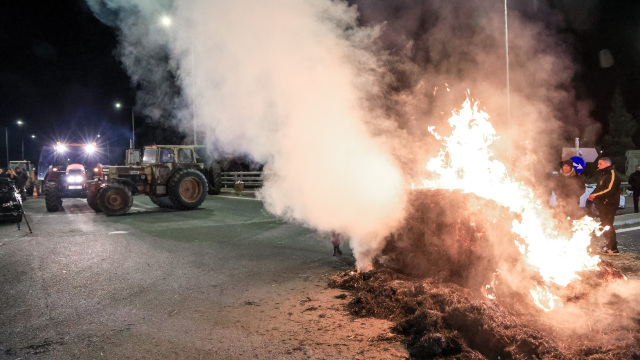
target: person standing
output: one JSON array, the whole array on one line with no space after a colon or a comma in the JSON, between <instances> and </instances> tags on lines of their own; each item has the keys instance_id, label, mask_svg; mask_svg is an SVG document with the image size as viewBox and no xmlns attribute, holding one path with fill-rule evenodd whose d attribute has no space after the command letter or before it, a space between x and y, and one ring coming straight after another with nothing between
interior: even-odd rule
<instances>
[{"instance_id":1,"label":"person standing","mask_svg":"<svg viewBox=\"0 0 640 360\"><path fill-rule=\"evenodd\" d=\"M10 179L10 180L15 182L17 176L11 167L8 167L6 172L4 173L6 174L5 176Z\"/></svg>"},{"instance_id":2,"label":"person standing","mask_svg":"<svg viewBox=\"0 0 640 360\"><path fill-rule=\"evenodd\" d=\"M15 171L16 177L14 181L15 181L15 185L20 194L23 201L27 200L26 199L26 193L25 188L24 188L28 180L28 176L26 172L24 171L19 167L15 167Z\"/></svg>"},{"instance_id":3,"label":"person standing","mask_svg":"<svg viewBox=\"0 0 640 360\"><path fill-rule=\"evenodd\" d=\"M628 182L631 187L633 194L634 212L637 213L639 212L640 187L640 166L638 166L636 171L629 176Z\"/></svg>"},{"instance_id":4,"label":"person standing","mask_svg":"<svg viewBox=\"0 0 640 360\"><path fill-rule=\"evenodd\" d=\"M620 201L620 176L616 173L615 168L610 159L606 157L603 157L598 160L598 168L597 175L598 181L596 187L590 195L588 200L593 201L599 214L601 224L605 229L603 234L607 242L605 247L601 249L600 253L607 255L618 255L619 251L617 245L616 233L613 227L614 218Z\"/></svg>"},{"instance_id":5,"label":"person standing","mask_svg":"<svg viewBox=\"0 0 640 360\"><path fill-rule=\"evenodd\" d=\"M553 191L556 195L557 209L564 215L574 220L581 217L584 214L580 212L580 197L585 193L585 183L584 179L581 175L576 173L573 167L573 161L569 159L561 162L562 167L559 174L557 175Z\"/></svg>"},{"instance_id":6,"label":"person standing","mask_svg":"<svg viewBox=\"0 0 640 360\"><path fill-rule=\"evenodd\" d=\"M338 232L334 230L332 231L331 232L331 238L333 246L333 256L335 256L342 255L342 251L340 249L341 240L341 236L339 232Z\"/></svg>"}]
</instances>

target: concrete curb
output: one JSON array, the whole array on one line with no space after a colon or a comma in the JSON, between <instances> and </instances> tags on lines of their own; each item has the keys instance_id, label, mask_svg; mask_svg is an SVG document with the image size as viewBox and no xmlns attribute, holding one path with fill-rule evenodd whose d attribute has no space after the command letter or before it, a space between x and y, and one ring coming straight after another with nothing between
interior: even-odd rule
<instances>
[{"instance_id":1,"label":"concrete curb","mask_svg":"<svg viewBox=\"0 0 640 360\"><path fill-rule=\"evenodd\" d=\"M615 215L614 226L628 225L640 223L640 214L638 213L633 213L631 214L618 215L616 217Z\"/></svg>"}]
</instances>

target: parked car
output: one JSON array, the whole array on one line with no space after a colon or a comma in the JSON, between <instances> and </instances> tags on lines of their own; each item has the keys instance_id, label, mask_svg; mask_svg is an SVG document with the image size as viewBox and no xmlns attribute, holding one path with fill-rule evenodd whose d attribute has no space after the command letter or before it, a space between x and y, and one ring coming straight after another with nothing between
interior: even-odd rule
<instances>
[{"instance_id":1,"label":"parked car","mask_svg":"<svg viewBox=\"0 0 640 360\"><path fill-rule=\"evenodd\" d=\"M7 178L0 178L0 204L2 204L0 211L0 221L6 221L18 223L22 221L23 212L20 197L15 186L13 181Z\"/></svg>"}]
</instances>

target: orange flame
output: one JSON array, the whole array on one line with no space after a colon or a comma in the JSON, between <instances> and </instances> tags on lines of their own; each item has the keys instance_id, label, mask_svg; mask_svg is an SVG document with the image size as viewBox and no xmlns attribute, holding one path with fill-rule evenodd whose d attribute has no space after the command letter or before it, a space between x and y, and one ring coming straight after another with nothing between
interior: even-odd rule
<instances>
[{"instance_id":1,"label":"orange flame","mask_svg":"<svg viewBox=\"0 0 640 360\"><path fill-rule=\"evenodd\" d=\"M587 249L591 240L591 233L599 229L599 223L587 216L573 222L572 236L568 238L555 230L556 221L534 196L533 191L523 183L516 181L510 177L504 164L494 159L490 146L498 137L489 120L489 115L478 108L478 102L472 104L468 97L462 107L453 111L453 115L448 121L452 129L451 135L447 137L438 134L433 126L427 129L445 146L436 157L431 159L426 167L434 176L428 180L423 180L422 186L426 188L458 190L475 194L484 198L493 200L520 215L512 222L512 231L523 240L515 243L529 265L539 271L544 283L553 283L564 286L575 280L579 279L578 272L586 270L596 270L600 260L598 256L590 256ZM545 287L543 291L540 287L530 290L535 304L548 311L552 309L560 300ZM492 283L486 290L494 288Z\"/></svg>"}]
</instances>

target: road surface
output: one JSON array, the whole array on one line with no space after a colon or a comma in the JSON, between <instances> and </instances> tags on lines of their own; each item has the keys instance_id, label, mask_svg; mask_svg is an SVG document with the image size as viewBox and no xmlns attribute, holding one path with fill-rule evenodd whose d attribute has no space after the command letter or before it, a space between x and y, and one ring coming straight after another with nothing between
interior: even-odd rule
<instances>
[{"instance_id":1,"label":"road surface","mask_svg":"<svg viewBox=\"0 0 640 360\"><path fill-rule=\"evenodd\" d=\"M354 261L347 246L342 257L333 257L329 237L302 226L279 220L266 212L258 200L231 195L208 197L200 210L174 211L156 208L146 197L136 195L131 214L117 217L95 214L82 199L64 199L64 212L46 213L43 198L30 199L24 204L34 234L29 234L24 221L20 231L12 224L0 224L0 359L329 359L406 358L406 352L398 341L389 336L390 323L380 320L350 318L344 308L348 300L341 291L326 288L327 276L353 268Z\"/></svg>"}]
</instances>

